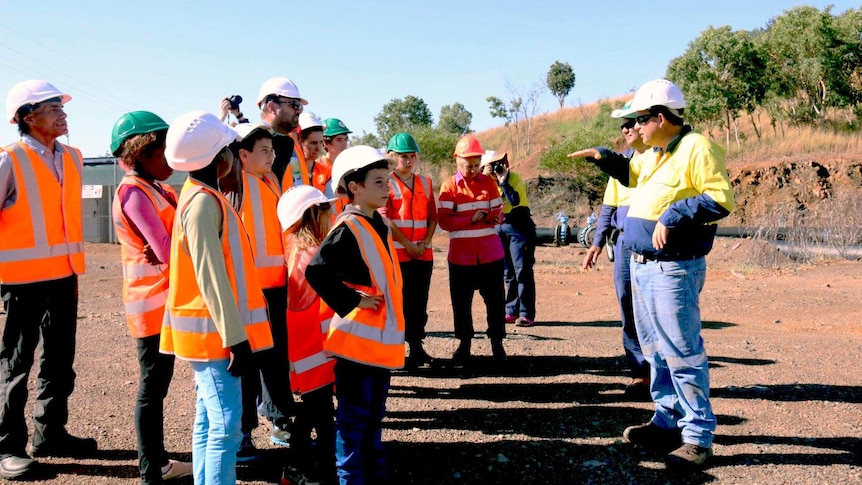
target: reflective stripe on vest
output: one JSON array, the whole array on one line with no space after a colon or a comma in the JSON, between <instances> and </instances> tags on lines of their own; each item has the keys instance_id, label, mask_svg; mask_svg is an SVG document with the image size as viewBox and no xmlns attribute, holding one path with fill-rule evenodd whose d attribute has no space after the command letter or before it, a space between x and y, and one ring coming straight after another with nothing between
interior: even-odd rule
<instances>
[{"instance_id":1,"label":"reflective stripe on vest","mask_svg":"<svg viewBox=\"0 0 862 485\"><path fill-rule=\"evenodd\" d=\"M414 243L422 241L427 237L428 221L428 204L433 204L433 194L430 179L424 176L413 174L413 190L393 172L389 177L390 195L390 205L392 210L388 211L387 217L402 233L407 239ZM407 262L413 260L400 242L394 241L394 245L400 262ZM424 253L417 259L427 261L433 261L433 251L429 244Z\"/></svg>"},{"instance_id":2,"label":"reflective stripe on vest","mask_svg":"<svg viewBox=\"0 0 862 485\"><path fill-rule=\"evenodd\" d=\"M262 288L272 288L286 286L286 272L280 225L277 216L277 205L279 197L277 183L271 174L265 175L266 180L256 177L243 171L243 197L241 218L251 240L253 247L254 260L259 281Z\"/></svg>"},{"instance_id":3,"label":"reflective stripe on vest","mask_svg":"<svg viewBox=\"0 0 862 485\"><path fill-rule=\"evenodd\" d=\"M15 203L0 212L0 283L19 284L53 280L85 272L82 220L81 184L83 160L78 149L63 145L63 167L60 182L33 149L20 141L5 148L10 157L17 195Z\"/></svg>"},{"instance_id":4,"label":"reflective stripe on vest","mask_svg":"<svg viewBox=\"0 0 862 485\"><path fill-rule=\"evenodd\" d=\"M487 227L479 229L464 230L452 231L449 233L450 239L467 238L474 238L487 236L496 234L494 227Z\"/></svg>"},{"instance_id":5,"label":"reflective stripe on vest","mask_svg":"<svg viewBox=\"0 0 862 485\"><path fill-rule=\"evenodd\" d=\"M156 187L138 176L128 175L121 180L114 197L112 208L112 213L117 239L121 246L121 254L123 278L123 299L126 316L126 323L133 338L142 338L160 334L168 288L169 271L168 264L150 264L144 250L148 243L143 238L140 232L129 219L122 207L123 192L133 187L139 189L148 199L153 206L166 232L170 233L175 215L176 193L169 185L160 186L166 195Z\"/></svg>"},{"instance_id":6,"label":"reflective stripe on vest","mask_svg":"<svg viewBox=\"0 0 862 485\"><path fill-rule=\"evenodd\" d=\"M356 307L345 317L333 314L325 346L326 351L332 355L373 366L392 369L404 367L404 328L401 272L396 256L387 251L384 244L392 245L391 234L387 238L386 244L382 241L376 231L366 219L353 213L340 215L341 223L348 227L356 239L364 262L368 268L373 287L358 289L372 296L382 295L385 304L375 310Z\"/></svg>"},{"instance_id":7,"label":"reflective stripe on vest","mask_svg":"<svg viewBox=\"0 0 862 485\"><path fill-rule=\"evenodd\" d=\"M174 354L180 359L195 361L228 360L230 348L224 348L222 336L217 332L217 328L198 286L191 258L186 249L187 245L186 238L182 225L182 215L195 195L203 192L213 197L219 202L222 218L221 247L226 269L242 324L252 351L259 351L273 346L264 297L255 273L251 246L238 214L222 194L211 188L189 178L183 187L174 224L171 246L170 283L161 337L160 352Z\"/></svg>"},{"instance_id":8,"label":"reflective stripe on vest","mask_svg":"<svg viewBox=\"0 0 862 485\"><path fill-rule=\"evenodd\" d=\"M305 157L301 144L297 135L295 132L291 132L287 135L292 138L294 142L293 152L297 155L297 161L301 179L303 185L311 185L309 176L307 163ZM281 186L282 194L290 188L294 186L293 170L292 163L288 163L281 181ZM291 159L293 158L291 153Z\"/></svg>"}]
</instances>

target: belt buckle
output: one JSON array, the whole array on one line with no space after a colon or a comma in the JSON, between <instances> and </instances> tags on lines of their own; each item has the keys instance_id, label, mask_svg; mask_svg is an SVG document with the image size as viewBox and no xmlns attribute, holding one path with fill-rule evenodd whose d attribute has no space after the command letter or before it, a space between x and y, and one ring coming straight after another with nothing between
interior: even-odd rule
<instances>
[{"instance_id":1,"label":"belt buckle","mask_svg":"<svg viewBox=\"0 0 862 485\"><path fill-rule=\"evenodd\" d=\"M647 258L642 254L638 253L633 253L633 258L635 263L641 264L645 264L647 262Z\"/></svg>"}]
</instances>

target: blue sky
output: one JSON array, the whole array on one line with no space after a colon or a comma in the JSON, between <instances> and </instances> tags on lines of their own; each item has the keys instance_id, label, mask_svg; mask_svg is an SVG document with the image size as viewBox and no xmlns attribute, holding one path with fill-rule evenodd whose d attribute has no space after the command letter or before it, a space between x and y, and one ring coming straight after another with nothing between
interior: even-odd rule
<instances>
[{"instance_id":1,"label":"blue sky","mask_svg":"<svg viewBox=\"0 0 862 485\"><path fill-rule=\"evenodd\" d=\"M17 81L44 78L74 98L67 106L71 142L89 157L107 152L112 124L124 112L140 109L154 111L169 122L183 112L199 109L217 112L220 99L236 93L244 97L242 111L254 122L260 118L255 102L260 85L271 76L287 76L297 84L310 110L322 117L339 117L356 133L375 130L373 118L390 99L413 95L425 99L436 119L442 106L460 101L473 115L472 127L478 131L501 124L489 116L486 96L506 97L506 82L523 91L543 81L552 62L559 60L571 64L578 79L565 104L570 106L624 94L649 80L663 76L668 62L683 53L688 43L710 24L748 30L765 26L770 19L797 5L806 4L822 8L832 4L836 14L859 6L858 1L819 2L728 0L720 2L662 1L451 1L301 2L284 0L250 2L154 0L137 2L94 0L84 2L45 0L38 2L5 2L0 19L0 92L4 96ZM0 122L0 143L6 145L18 137L15 125ZM546 92L540 112L557 110L557 100Z\"/></svg>"}]
</instances>

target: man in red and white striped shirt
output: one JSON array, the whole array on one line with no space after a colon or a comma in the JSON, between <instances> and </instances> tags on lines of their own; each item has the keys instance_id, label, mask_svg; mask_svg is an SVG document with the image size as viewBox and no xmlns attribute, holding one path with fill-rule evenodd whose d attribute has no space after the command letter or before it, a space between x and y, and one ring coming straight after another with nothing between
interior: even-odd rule
<instances>
[{"instance_id":1,"label":"man in red and white striped shirt","mask_svg":"<svg viewBox=\"0 0 862 485\"><path fill-rule=\"evenodd\" d=\"M480 163L483 150L478 140L473 135L464 135L456 145L454 153L458 172L442 184L439 200L438 219L440 227L449 232L450 242L448 257L450 285L450 293L453 309L455 335L461 342L453 357L454 364L465 365L469 363L471 342L473 335L472 302L474 291L478 289L486 304L488 328L487 332L495 361L502 362L507 357L502 342L506 334L505 323L505 299L503 283L503 248L494 228L501 222L503 204L495 180L480 173Z\"/></svg>"}]
</instances>

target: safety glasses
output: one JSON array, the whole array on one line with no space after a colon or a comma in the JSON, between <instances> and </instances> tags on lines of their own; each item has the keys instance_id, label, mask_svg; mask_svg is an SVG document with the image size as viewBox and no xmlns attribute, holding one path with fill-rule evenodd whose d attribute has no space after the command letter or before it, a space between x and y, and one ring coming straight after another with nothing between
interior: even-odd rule
<instances>
[{"instance_id":1,"label":"safety glasses","mask_svg":"<svg viewBox=\"0 0 862 485\"><path fill-rule=\"evenodd\" d=\"M647 124L650 120L651 119L656 116L655 114L651 113L646 113L648 114L640 115L636 116L635 120L639 125L643 125Z\"/></svg>"},{"instance_id":2,"label":"safety glasses","mask_svg":"<svg viewBox=\"0 0 862 485\"><path fill-rule=\"evenodd\" d=\"M634 128L636 121L635 119L626 119L620 126L620 130L630 129Z\"/></svg>"}]
</instances>

